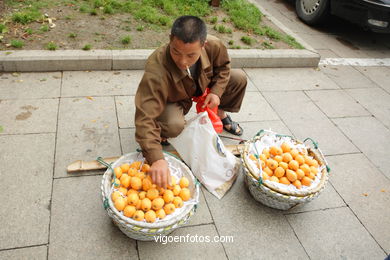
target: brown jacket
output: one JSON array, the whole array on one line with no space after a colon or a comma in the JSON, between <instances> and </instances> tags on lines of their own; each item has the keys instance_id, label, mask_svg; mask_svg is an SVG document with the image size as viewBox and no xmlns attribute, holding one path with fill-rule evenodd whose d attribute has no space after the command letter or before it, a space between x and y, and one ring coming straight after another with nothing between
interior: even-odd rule
<instances>
[{"instance_id":1,"label":"brown jacket","mask_svg":"<svg viewBox=\"0 0 390 260\"><path fill-rule=\"evenodd\" d=\"M154 51L148 59L145 68L145 72L138 88L135 98L136 112L135 111L136 141L140 144L144 156L150 164L157 160L164 158L160 141L161 130L155 119L163 112L167 103L178 103L183 107L185 115L191 107L192 103L191 99L195 93L194 82L186 73L178 68L172 59L169 52L169 43ZM221 97L228 83L230 75L230 60L226 48L218 38L209 35L207 38L207 43L202 51L200 58L200 69L198 82L203 93L207 87L211 88L211 92Z\"/></svg>"}]
</instances>

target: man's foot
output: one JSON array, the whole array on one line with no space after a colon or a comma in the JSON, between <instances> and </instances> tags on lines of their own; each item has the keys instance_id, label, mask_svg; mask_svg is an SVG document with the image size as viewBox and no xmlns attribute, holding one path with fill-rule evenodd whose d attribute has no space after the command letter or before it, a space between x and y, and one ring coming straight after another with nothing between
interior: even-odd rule
<instances>
[{"instance_id":1,"label":"man's foot","mask_svg":"<svg viewBox=\"0 0 390 260\"><path fill-rule=\"evenodd\" d=\"M237 122L233 121L229 115L226 115L226 117L220 120L222 121L224 130L230 133L235 135L240 136L243 134L243 130Z\"/></svg>"}]
</instances>

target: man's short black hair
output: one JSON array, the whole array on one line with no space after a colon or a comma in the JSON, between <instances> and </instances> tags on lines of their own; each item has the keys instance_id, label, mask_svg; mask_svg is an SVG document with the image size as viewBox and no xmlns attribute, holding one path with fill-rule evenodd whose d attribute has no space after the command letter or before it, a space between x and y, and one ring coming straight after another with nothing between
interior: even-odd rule
<instances>
[{"instance_id":1,"label":"man's short black hair","mask_svg":"<svg viewBox=\"0 0 390 260\"><path fill-rule=\"evenodd\" d=\"M173 24L171 31L171 37L176 37L185 43L193 43L199 40L202 45L206 41L207 33L207 29L206 25L203 20L195 16L182 16L177 18Z\"/></svg>"}]
</instances>

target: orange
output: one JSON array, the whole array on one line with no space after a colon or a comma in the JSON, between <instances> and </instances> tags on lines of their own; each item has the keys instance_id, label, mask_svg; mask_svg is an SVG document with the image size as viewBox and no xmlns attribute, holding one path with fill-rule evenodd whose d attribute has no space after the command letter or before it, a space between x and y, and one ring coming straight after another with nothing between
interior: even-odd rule
<instances>
[{"instance_id":1,"label":"orange","mask_svg":"<svg viewBox=\"0 0 390 260\"><path fill-rule=\"evenodd\" d=\"M126 196L128 192L128 191L125 187L121 187L117 190L124 196Z\"/></svg>"},{"instance_id":2,"label":"orange","mask_svg":"<svg viewBox=\"0 0 390 260\"><path fill-rule=\"evenodd\" d=\"M168 203L170 204L166 204L163 209L164 209L165 213L168 215L174 212L175 210L175 205L172 203Z\"/></svg>"},{"instance_id":3,"label":"orange","mask_svg":"<svg viewBox=\"0 0 390 260\"><path fill-rule=\"evenodd\" d=\"M174 195L172 191L170 190L166 190L163 195L163 200L164 198L165 203L169 203L173 201L174 197Z\"/></svg>"},{"instance_id":4,"label":"orange","mask_svg":"<svg viewBox=\"0 0 390 260\"><path fill-rule=\"evenodd\" d=\"M146 198L142 200L141 203L141 209L146 212L147 211L151 209L152 205L152 203L150 199L148 198Z\"/></svg>"},{"instance_id":5,"label":"orange","mask_svg":"<svg viewBox=\"0 0 390 260\"><path fill-rule=\"evenodd\" d=\"M305 161L303 156L301 155L297 155L295 158L295 160L300 164L298 165L303 165Z\"/></svg>"},{"instance_id":6,"label":"orange","mask_svg":"<svg viewBox=\"0 0 390 260\"><path fill-rule=\"evenodd\" d=\"M299 180L301 180L305 175L304 171L301 169L297 169L296 172L298 181Z\"/></svg>"},{"instance_id":7,"label":"orange","mask_svg":"<svg viewBox=\"0 0 390 260\"><path fill-rule=\"evenodd\" d=\"M178 196L181 190L180 186L176 184L173 188L173 192L174 196Z\"/></svg>"},{"instance_id":8,"label":"orange","mask_svg":"<svg viewBox=\"0 0 390 260\"><path fill-rule=\"evenodd\" d=\"M140 161L135 161L128 166L131 168L133 168L139 170L141 166L142 162Z\"/></svg>"},{"instance_id":9,"label":"orange","mask_svg":"<svg viewBox=\"0 0 390 260\"><path fill-rule=\"evenodd\" d=\"M141 200L145 198L146 198L146 191L143 191L139 192L138 196L139 194L139 199Z\"/></svg>"},{"instance_id":10,"label":"orange","mask_svg":"<svg viewBox=\"0 0 390 260\"><path fill-rule=\"evenodd\" d=\"M318 168L314 166L310 166L310 170L312 174L313 173L315 175L317 175L318 171Z\"/></svg>"},{"instance_id":11,"label":"orange","mask_svg":"<svg viewBox=\"0 0 390 260\"><path fill-rule=\"evenodd\" d=\"M284 153L286 153L290 152L291 149L290 145L285 142L283 144L282 142L281 148Z\"/></svg>"},{"instance_id":12,"label":"orange","mask_svg":"<svg viewBox=\"0 0 390 260\"><path fill-rule=\"evenodd\" d=\"M134 213L133 218L133 219L139 221L143 221L144 219L144 212L142 210L138 210Z\"/></svg>"},{"instance_id":13,"label":"orange","mask_svg":"<svg viewBox=\"0 0 390 260\"><path fill-rule=\"evenodd\" d=\"M267 161L267 165L271 170L275 170L278 166L278 162L272 159L268 159Z\"/></svg>"},{"instance_id":14,"label":"orange","mask_svg":"<svg viewBox=\"0 0 390 260\"><path fill-rule=\"evenodd\" d=\"M190 191L188 188L185 188L181 189L181 190L179 195L183 201L185 201L189 200L191 196Z\"/></svg>"},{"instance_id":15,"label":"orange","mask_svg":"<svg viewBox=\"0 0 390 260\"><path fill-rule=\"evenodd\" d=\"M281 167L277 167L274 171L274 175L279 178L284 176L285 172L285 170Z\"/></svg>"},{"instance_id":16,"label":"orange","mask_svg":"<svg viewBox=\"0 0 390 260\"><path fill-rule=\"evenodd\" d=\"M121 179L116 178L115 181L114 187L119 187L121 183L120 180ZM114 180L112 180L112 183L114 183Z\"/></svg>"},{"instance_id":17,"label":"orange","mask_svg":"<svg viewBox=\"0 0 390 260\"><path fill-rule=\"evenodd\" d=\"M148 191L151 187L152 185L152 181L147 178L146 178L142 180L142 188L144 191Z\"/></svg>"},{"instance_id":18,"label":"orange","mask_svg":"<svg viewBox=\"0 0 390 260\"><path fill-rule=\"evenodd\" d=\"M153 189L149 189L147 192L146 197L150 199L151 201L153 200L159 196L159 192L156 188L151 188Z\"/></svg>"},{"instance_id":19,"label":"orange","mask_svg":"<svg viewBox=\"0 0 390 260\"><path fill-rule=\"evenodd\" d=\"M274 156L281 155L283 152L284 151L280 148L275 146L271 146L269 151L271 155L272 154Z\"/></svg>"},{"instance_id":20,"label":"orange","mask_svg":"<svg viewBox=\"0 0 390 260\"><path fill-rule=\"evenodd\" d=\"M282 156L284 162L288 163L289 162L293 159L291 154L289 153L284 153Z\"/></svg>"},{"instance_id":21,"label":"orange","mask_svg":"<svg viewBox=\"0 0 390 260\"><path fill-rule=\"evenodd\" d=\"M162 188L157 189L159 190L159 196L162 196L164 194L165 190L165 189L161 187Z\"/></svg>"},{"instance_id":22,"label":"orange","mask_svg":"<svg viewBox=\"0 0 390 260\"><path fill-rule=\"evenodd\" d=\"M142 165L141 171L146 173L149 172L150 168L150 165L145 163Z\"/></svg>"},{"instance_id":23,"label":"orange","mask_svg":"<svg viewBox=\"0 0 390 260\"><path fill-rule=\"evenodd\" d=\"M131 177L130 184L131 188L135 190L138 190L142 188L142 182L140 178L136 177Z\"/></svg>"},{"instance_id":24,"label":"orange","mask_svg":"<svg viewBox=\"0 0 390 260\"><path fill-rule=\"evenodd\" d=\"M142 200L140 199L137 204L136 207L137 210L141 210L142 206Z\"/></svg>"},{"instance_id":25,"label":"orange","mask_svg":"<svg viewBox=\"0 0 390 260\"><path fill-rule=\"evenodd\" d=\"M122 169L120 167L116 167L115 169L114 167L114 172L116 176L116 178L120 178L122 174Z\"/></svg>"},{"instance_id":26,"label":"orange","mask_svg":"<svg viewBox=\"0 0 390 260\"><path fill-rule=\"evenodd\" d=\"M266 165L265 162L261 160L260 161L262 170L263 169L267 166ZM258 166L257 164L258 168L260 168L259 165Z\"/></svg>"},{"instance_id":27,"label":"orange","mask_svg":"<svg viewBox=\"0 0 390 260\"><path fill-rule=\"evenodd\" d=\"M279 180L279 182L286 185L290 185L292 183L286 178L288 177L281 177Z\"/></svg>"},{"instance_id":28,"label":"orange","mask_svg":"<svg viewBox=\"0 0 390 260\"><path fill-rule=\"evenodd\" d=\"M309 177L305 176L306 177L303 177L301 181L302 185L306 186L310 186L312 181Z\"/></svg>"},{"instance_id":29,"label":"orange","mask_svg":"<svg viewBox=\"0 0 390 260\"><path fill-rule=\"evenodd\" d=\"M297 176L296 172L295 172L291 170L286 170L286 176L290 182L295 182L293 181L297 180Z\"/></svg>"},{"instance_id":30,"label":"orange","mask_svg":"<svg viewBox=\"0 0 390 260\"><path fill-rule=\"evenodd\" d=\"M143 172L138 172L136 175L136 177L140 178L142 181L145 177L145 173Z\"/></svg>"},{"instance_id":31,"label":"orange","mask_svg":"<svg viewBox=\"0 0 390 260\"><path fill-rule=\"evenodd\" d=\"M288 168L288 164L285 162L280 162L279 165L281 167L285 170L289 169Z\"/></svg>"},{"instance_id":32,"label":"orange","mask_svg":"<svg viewBox=\"0 0 390 260\"><path fill-rule=\"evenodd\" d=\"M171 178L171 186L173 186L177 184L176 179L176 177L172 175Z\"/></svg>"},{"instance_id":33,"label":"orange","mask_svg":"<svg viewBox=\"0 0 390 260\"><path fill-rule=\"evenodd\" d=\"M314 180L316 175L315 174L311 172L308 177L313 180Z\"/></svg>"},{"instance_id":34,"label":"orange","mask_svg":"<svg viewBox=\"0 0 390 260\"><path fill-rule=\"evenodd\" d=\"M120 197L117 198L114 203L115 208L119 211L125 210L124 209L127 204L125 198L124 198L120 196Z\"/></svg>"},{"instance_id":35,"label":"orange","mask_svg":"<svg viewBox=\"0 0 390 260\"><path fill-rule=\"evenodd\" d=\"M111 198L114 203L118 197L121 197L121 193L119 191L115 191L111 194Z\"/></svg>"},{"instance_id":36,"label":"orange","mask_svg":"<svg viewBox=\"0 0 390 260\"><path fill-rule=\"evenodd\" d=\"M289 162L289 167L290 169L295 171L296 170L299 168L299 165L297 161L293 160Z\"/></svg>"},{"instance_id":37,"label":"orange","mask_svg":"<svg viewBox=\"0 0 390 260\"><path fill-rule=\"evenodd\" d=\"M136 206L138 204L139 198L139 197L137 193L134 193L130 194L127 198L127 203L130 205Z\"/></svg>"},{"instance_id":38,"label":"orange","mask_svg":"<svg viewBox=\"0 0 390 260\"><path fill-rule=\"evenodd\" d=\"M279 179L275 176L271 176L269 179L271 181L279 183Z\"/></svg>"},{"instance_id":39,"label":"orange","mask_svg":"<svg viewBox=\"0 0 390 260\"><path fill-rule=\"evenodd\" d=\"M129 172L128 171L130 167L130 165L126 163L124 164L123 164L120 166L122 170L123 173Z\"/></svg>"},{"instance_id":40,"label":"orange","mask_svg":"<svg viewBox=\"0 0 390 260\"><path fill-rule=\"evenodd\" d=\"M124 212L123 212L126 217L131 217L129 218L133 217L133 216L136 211L136 207L131 205L127 205L124 210Z\"/></svg>"},{"instance_id":41,"label":"orange","mask_svg":"<svg viewBox=\"0 0 390 260\"><path fill-rule=\"evenodd\" d=\"M304 164L300 166L300 169L304 171L303 172L306 174L304 175L308 175L310 172L310 167L306 164Z\"/></svg>"},{"instance_id":42,"label":"orange","mask_svg":"<svg viewBox=\"0 0 390 260\"><path fill-rule=\"evenodd\" d=\"M294 148L294 149L291 150L290 153L293 158L294 158L299 154L298 150Z\"/></svg>"},{"instance_id":43,"label":"orange","mask_svg":"<svg viewBox=\"0 0 390 260\"><path fill-rule=\"evenodd\" d=\"M130 168L127 173L128 173L129 176L133 177L137 175L138 171L135 169L134 168Z\"/></svg>"},{"instance_id":44,"label":"orange","mask_svg":"<svg viewBox=\"0 0 390 260\"><path fill-rule=\"evenodd\" d=\"M262 154L264 154L266 157L267 160L270 156L270 152L268 148L264 148L266 149L263 149Z\"/></svg>"},{"instance_id":45,"label":"orange","mask_svg":"<svg viewBox=\"0 0 390 260\"><path fill-rule=\"evenodd\" d=\"M173 200L173 204L174 204L176 208L181 208L184 204L183 205L183 200L179 197L175 197Z\"/></svg>"},{"instance_id":46,"label":"orange","mask_svg":"<svg viewBox=\"0 0 390 260\"><path fill-rule=\"evenodd\" d=\"M144 216L145 220L149 223L152 223L156 221L156 215L155 211L151 210L150 210L146 212Z\"/></svg>"},{"instance_id":47,"label":"orange","mask_svg":"<svg viewBox=\"0 0 390 260\"><path fill-rule=\"evenodd\" d=\"M161 219L165 218L166 214L164 210L165 209L161 209L157 211L156 210L156 214L157 218Z\"/></svg>"},{"instance_id":48,"label":"orange","mask_svg":"<svg viewBox=\"0 0 390 260\"><path fill-rule=\"evenodd\" d=\"M129 189L127 192L127 196L129 196L129 195L134 193L138 195L138 191L137 191L133 189Z\"/></svg>"},{"instance_id":49,"label":"orange","mask_svg":"<svg viewBox=\"0 0 390 260\"><path fill-rule=\"evenodd\" d=\"M302 185L300 181L298 180L297 180L293 182L293 184L297 189L301 189Z\"/></svg>"},{"instance_id":50,"label":"orange","mask_svg":"<svg viewBox=\"0 0 390 260\"><path fill-rule=\"evenodd\" d=\"M189 181L186 177L182 177L179 182L180 187L183 188L187 188L189 185Z\"/></svg>"},{"instance_id":51,"label":"orange","mask_svg":"<svg viewBox=\"0 0 390 260\"><path fill-rule=\"evenodd\" d=\"M128 188L130 185L130 181L131 177L126 174L122 174L121 178L120 179L121 185L125 187L126 188Z\"/></svg>"},{"instance_id":52,"label":"orange","mask_svg":"<svg viewBox=\"0 0 390 260\"><path fill-rule=\"evenodd\" d=\"M263 172L267 173L269 175L267 176L272 176L273 175L273 171L268 167L264 168Z\"/></svg>"},{"instance_id":53,"label":"orange","mask_svg":"<svg viewBox=\"0 0 390 260\"><path fill-rule=\"evenodd\" d=\"M153 200L152 203L152 209L154 210L158 210L162 208L163 207L165 203L163 199L161 198L157 198Z\"/></svg>"},{"instance_id":54,"label":"orange","mask_svg":"<svg viewBox=\"0 0 390 260\"><path fill-rule=\"evenodd\" d=\"M268 174L264 172L262 172L262 176L263 180L268 180L269 178Z\"/></svg>"},{"instance_id":55,"label":"orange","mask_svg":"<svg viewBox=\"0 0 390 260\"><path fill-rule=\"evenodd\" d=\"M318 161L316 159L312 159L310 167L311 166L318 167L319 165Z\"/></svg>"},{"instance_id":56,"label":"orange","mask_svg":"<svg viewBox=\"0 0 390 260\"><path fill-rule=\"evenodd\" d=\"M260 154L259 159L265 162L267 160L267 156L264 154Z\"/></svg>"},{"instance_id":57,"label":"orange","mask_svg":"<svg viewBox=\"0 0 390 260\"><path fill-rule=\"evenodd\" d=\"M280 155L278 155L274 157L274 160L278 162L279 163L283 161L283 157Z\"/></svg>"}]
</instances>

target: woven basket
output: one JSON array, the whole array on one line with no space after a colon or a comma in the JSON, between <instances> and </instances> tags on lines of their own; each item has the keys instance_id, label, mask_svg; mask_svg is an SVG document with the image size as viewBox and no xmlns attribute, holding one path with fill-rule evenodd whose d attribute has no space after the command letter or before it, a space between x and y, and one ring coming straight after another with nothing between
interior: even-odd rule
<instances>
[{"instance_id":1,"label":"woven basket","mask_svg":"<svg viewBox=\"0 0 390 260\"><path fill-rule=\"evenodd\" d=\"M152 223L143 222L134 220L131 218L126 217L115 208L111 198L111 193L113 172L109 167L103 176L101 186L103 204L108 214L112 219L113 223L125 234L129 237L138 240L147 241L154 240L154 236L167 235L187 223L189 219L193 216L196 210L199 199L199 182L195 179L190 170L186 165L171 155L165 154L165 160L169 163L170 167L181 170L183 176L187 177L190 181L189 189L191 191L193 203L184 203L184 206L171 215L168 215L165 219ZM112 169L125 163L129 163L135 161L139 161L142 156L140 153L131 153L124 155L112 164Z\"/></svg>"},{"instance_id":2,"label":"woven basket","mask_svg":"<svg viewBox=\"0 0 390 260\"><path fill-rule=\"evenodd\" d=\"M268 131L261 130L254 138L246 142L244 148L241 152L241 159L244 167L244 181L251 194L255 200L260 202L265 205L276 209L287 210L295 206L309 202L318 197L325 187L329 177L329 172L330 170L322 153L318 148L318 144L309 138L304 141L309 140L313 141L315 148L308 148L308 153L318 161L320 166L322 165L327 166L322 169L319 183L315 186L301 191L299 190L293 190L289 191L281 188L269 181L265 182L255 174L255 170L249 162L248 155L251 144L260 140L264 136L263 133L274 134L278 137L289 137L291 141L295 142L297 144L303 144L299 141L290 136L281 135Z\"/></svg>"}]
</instances>

